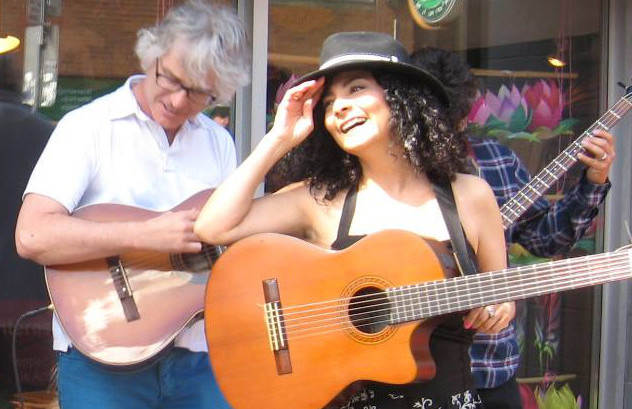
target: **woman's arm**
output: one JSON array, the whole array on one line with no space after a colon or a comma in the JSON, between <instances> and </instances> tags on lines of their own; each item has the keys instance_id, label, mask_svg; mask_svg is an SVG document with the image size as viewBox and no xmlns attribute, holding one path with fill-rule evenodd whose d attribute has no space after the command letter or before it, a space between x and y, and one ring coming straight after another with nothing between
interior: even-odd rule
<instances>
[{"instance_id":1,"label":"woman's arm","mask_svg":"<svg viewBox=\"0 0 632 409\"><path fill-rule=\"evenodd\" d=\"M305 216L303 204L310 190L303 184L276 194L253 200L255 190L266 174L276 162L294 147L301 143L313 130L313 109L320 95L324 79L309 81L292 88L288 91L279 105L274 125L251 154L215 191L203 208L195 224L194 231L205 242L220 244L229 244L248 235L261 232L278 232L297 235L301 235L309 222Z\"/></svg>"},{"instance_id":2,"label":"woman's arm","mask_svg":"<svg viewBox=\"0 0 632 409\"><path fill-rule=\"evenodd\" d=\"M484 180L473 176L465 175L460 175L454 184L457 203L459 211L463 218L463 223L468 239L475 249L478 265L480 272L504 270L507 266L504 233L499 209L492 190ZM507 327L515 315L515 303L512 301L489 306L476 308L470 311L464 319L465 328L472 328L484 333L496 333Z\"/></svg>"}]
</instances>

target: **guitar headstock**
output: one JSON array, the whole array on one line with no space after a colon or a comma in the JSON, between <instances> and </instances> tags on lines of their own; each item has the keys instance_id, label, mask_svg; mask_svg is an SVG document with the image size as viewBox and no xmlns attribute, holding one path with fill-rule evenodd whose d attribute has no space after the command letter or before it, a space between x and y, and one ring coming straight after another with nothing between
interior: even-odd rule
<instances>
[{"instance_id":1,"label":"guitar headstock","mask_svg":"<svg viewBox=\"0 0 632 409\"><path fill-rule=\"evenodd\" d=\"M632 94L632 85L627 86L622 82L617 82L617 86L618 85L624 89L625 91L626 96Z\"/></svg>"}]
</instances>

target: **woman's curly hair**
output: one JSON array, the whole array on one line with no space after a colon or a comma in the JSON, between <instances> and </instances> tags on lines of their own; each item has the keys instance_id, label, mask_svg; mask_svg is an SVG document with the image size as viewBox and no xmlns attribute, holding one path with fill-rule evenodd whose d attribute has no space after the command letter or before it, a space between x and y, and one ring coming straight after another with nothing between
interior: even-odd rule
<instances>
[{"instance_id":1,"label":"woman's curly hair","mask_svg":"<svg viewBox=\"0 0 632 409\"><path fill-rule=\"evenodd\" d=\"M459 138L456 134L455 128L446 115L446 109L428 87L409 78L399 76L383 71L375 71L373 75L378 84L384 89L385 99L390 111L393 144L401 147L405 157L414 172L420 173L425 172L431 181L442 183L453 180L457 172L463 172L466 149L463 138ZM358 159L340 148L324 127L324 113L322 103L319 103L314 111L315 128L311 135L300 145L287 154L274 168L275 177L283 179L284 184L302 180L308 180L312 195L316 198L316 192L324 192L324 200L332 200L340 192L356 185L362 177L362 170Z\"/></svg>"},{"instance_id":2,"label":"woman's curly hair","mask_svg":"<svg viewBox=\"0 0 632 409\"><path fill-rule=\"evenodd\" d=\"M472 106L476 99L479 91L479 81L471 71L470 67L456 52L432 47L425 47L416 51L411 54L411 62L415 65L427 71L440 81L443 85L448 95L450 103L449 110L449 114L453 122L458 125L462 121L467 118Z\"/></svg>"}]
</instances>

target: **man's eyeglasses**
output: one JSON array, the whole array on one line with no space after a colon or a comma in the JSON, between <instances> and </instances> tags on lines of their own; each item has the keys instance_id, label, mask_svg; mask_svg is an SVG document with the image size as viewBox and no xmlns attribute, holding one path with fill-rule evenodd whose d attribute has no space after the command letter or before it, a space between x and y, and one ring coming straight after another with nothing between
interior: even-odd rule
<instances>
[{"instance_id":1,"label":"man's eyeglasses","mask_svg":"<svg viewBox=\"0 0 632 409\"><path fill-rule=\"evenodd\" d=\"M180 81L166 75L160 73L159 70L160 60L158 58L156 64L156 81L157 85L166 90L172 92L177 92L184 90L188 99L200 105L211 105L215 102L216 98L211 92L187 87L183 85Z\"/></svg>"}]
</instances>

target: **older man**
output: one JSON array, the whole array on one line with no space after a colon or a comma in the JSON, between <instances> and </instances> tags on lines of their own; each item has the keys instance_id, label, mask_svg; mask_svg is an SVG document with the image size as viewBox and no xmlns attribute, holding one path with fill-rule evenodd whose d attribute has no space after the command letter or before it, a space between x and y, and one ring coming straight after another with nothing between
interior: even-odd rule
<instances>
[{"instance_id":1,"label":"older man","mask_svg":"<svg viewBox=\"0 0 632 409\"><path fill-rule=\"evenodd\" d=\"M203 248L193 229L197 209L167 212L190 196L219 184L236 167L234 145L227 131L200 113L211 104L229 101L237 88L248 83L249 75L248 39L243 24L234 11L199 0L193 0L172 9L163 21L151 28L140 30L135 50L145 74L130 77L121 88L66 115L59 123L33 172L25 192L16 230L16 243L20 255L46 265L70 264L95 259L111 260L126 252L195 253ZM60 402L64 409L87 408L228 408L217 387L207 358L202 321L183 330L174 340L174 346L152 365L132 372L114 371L86 357L75 348L56 317L54 321L54 348L58 353L58 382ZM100 203L116 203L163 212L159 216L144 220L94 221L77 217L72 213L80 207ZM141 319L152 313L158 315L161 311L145 312ZM177 308L166 303L163 308ZM134 320L133 307L129 319Z\"/></svg>"}]
</instances>

